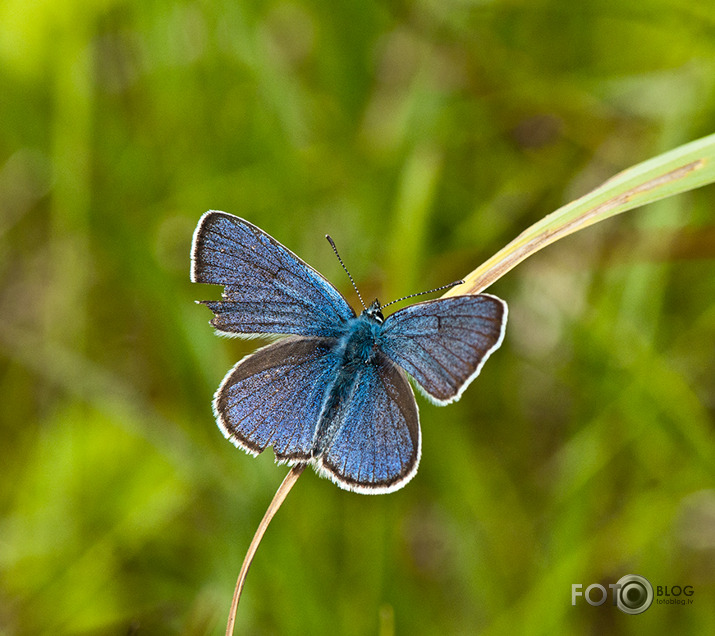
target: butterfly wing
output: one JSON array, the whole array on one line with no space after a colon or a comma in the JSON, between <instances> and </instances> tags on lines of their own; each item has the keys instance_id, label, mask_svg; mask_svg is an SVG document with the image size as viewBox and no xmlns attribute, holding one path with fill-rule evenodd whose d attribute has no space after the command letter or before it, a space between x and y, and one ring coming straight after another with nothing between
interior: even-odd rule
<instances>
[{"instance_id":1,"label":"butterfly wing","mask_svg":"<svg viewBox=\"0 0 715 636\"><path fill-rule=\"evenodd\" d=\"M332 353L332 341L328 339L289 337L269 345L244 358L226 375L214 398L214 409L218 424L225 436L237 446L255 455L272 446L278 461L306 461L310 458L314 437L326 390L335 372L336 358Z\"/></svg>"},{"instance_id":2,"label":"butterfly wing","mask_svg":"<svg viewBox=\"0 0 715 636\"><path fill-rule=\"evenodd\" d=\"M222 301L202 301L216 314L211 323L218 330L231 334L291 334L326 337L337 336L343 323L354 316L354 312L342 295L319 273L274 239L254 225L240 218L223 212L209 211L201 217L193 237L191 277L192 282L215 284L225 286Z\"/></svg>"},{"instance_id":3,"label":"butterfly wing","mask_svg":"<svg viewBox=\"0 0 715 636\"><path fill-rule=\"evenodd\" d=\"M421 438L417 406L412 389L403 371L386 356L378 353L375 360L358 368L354 387L350 395L336 412L332 427L335 432L320 455L314 461L317 471L345 489L366 494L376 494L394 491L405 485L416 474L421 452Z\"/></svg>"},{"instance_id":4,"label":"butterfly wing","mask_svg":"<svg viewBox=\"0 0 715 636\"><path fill-rule=\"evenodd\" d=\"M507 317L507 304L499 298L485 294L445 298L414 304L391 315L385 320L382 336L382 348L387 355L409 373L429 398L442 405L458 400L463 391L478 374L487 358L501 345L504 335Z\"/></svg>"}]
</instances>

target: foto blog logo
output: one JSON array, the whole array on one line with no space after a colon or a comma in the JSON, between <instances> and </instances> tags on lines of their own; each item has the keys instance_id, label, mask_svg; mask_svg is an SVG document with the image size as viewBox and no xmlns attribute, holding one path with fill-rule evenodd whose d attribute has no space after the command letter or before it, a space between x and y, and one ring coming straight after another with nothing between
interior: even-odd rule
<instances>
[{"instance_id":1,"label":"foto blog logo","mask_svg":"<svg viewBox=\"0 0 715 636\"><path fill-rule=\"evenodd\" d=\"M583 598L590 606L599 606L604 604L610 595L612 599L612 604L617 606L622 612L633 615L643 613L652 605L655 599L656 604L666 604L689 605L693 603L694 589L692 585L686 585L656 586L655 591L649 580L640 575L630 574L623 577L613 584L608 584L609 591L602 585L595 583L584 588L582 584L572 584L572 605L576 605L578 599Z\"/></svg>"},{"instance_id":2,"label":"foto blog logo","mask_svg":"<svg viewBox=\"0 0 715 636\"><path fill-rule=\"evenodd\" d=\"M644 612L652 605L654 598L654 592L653 587L645 577L631 574L623 577L613 584L608 584L612 598L612 604L617 606L623 612L629 614L639 614ZM596 583L590 585L583 590L583 584L572 584L572 605L576 605L578 597L583 597L591 606L599 606L605 603L609 595L608 590L602 585Z\"/></svg>"}]
</instances>

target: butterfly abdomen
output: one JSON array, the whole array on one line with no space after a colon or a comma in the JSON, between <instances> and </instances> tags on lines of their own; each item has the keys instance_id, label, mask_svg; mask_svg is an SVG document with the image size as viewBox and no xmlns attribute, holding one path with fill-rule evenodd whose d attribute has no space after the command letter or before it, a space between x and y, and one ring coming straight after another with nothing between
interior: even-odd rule
<instances>
[{"instance_id":1,"label":"butterfly abdomen","mask_svg":"<svg viewBox=\"0 0 715 636\"><path fill-rule=\"evenodd\" d=\"M376 362L379 352L379 336L382 325L364 315L348 320L346 332L337 340L333 354L336 358L336 368L333 381L327 387L316 433L313 449L313 457L319 456L328 445L336 430L337 415L342 407L350 400L360 375L359 371L366 366Z\"/></svg>"}]
</instances>

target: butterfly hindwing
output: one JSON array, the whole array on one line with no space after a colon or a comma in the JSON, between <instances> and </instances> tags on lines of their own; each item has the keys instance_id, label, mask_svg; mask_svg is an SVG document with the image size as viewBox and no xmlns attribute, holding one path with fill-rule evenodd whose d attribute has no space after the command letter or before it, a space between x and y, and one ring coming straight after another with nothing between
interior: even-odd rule
<instances>
[{"instance_id":1,"label":"butterfly hindwing","mask_svg":"<svg viewBox=\"0 0 715 636\"><path fill-rule=\"evenodd\" d=\"M216 393L214 407L218 423L225 436L236 445L255 455L272 446L278 461L313 463L317 470L347 490L371 494L390 492L403 486L417 471L421 450L421 438L417 408L413 393L405 374L387 356L380 354L375 362L357 369L353 389L332 415L327 427L332 431L330 439L317 441L315 437L326 395L330 389L340 361L334 354L334 342L328 339L294 337L271 344L246 357L229 372Z\"/></svg>"},{"instance_id":2,"label":"butterfly hindwing","mask_svg":"<svg viewBox=\"0 0 715 636\"><path fill-rule=\"evenodd\" d=\"M225 436L236 445L253 454L258 454L271 445L278 461L305 461L309 460L326 389L334 375L336 362L329 339L290 337L262 348L240 361L225 377L214 398L214 408L218 423Z\"/></svg>"},{"instance_id":3,"label":"butterfly hindwing","mask_svg":"<svg viewBox=\"0 0 715 636\"><path fill-rule=\"evenodd\" d=\"M445 298L414 304L391 315L385 320L382 336L382 349L388 356L410 374L427 396L439 404L446 404L459 398L466 387L478 374L489 355L500 346L503 339L507 316L507 306L502 299L486 294Z\"/></svg>"},{"instance_id":4,"label":"butterfly hindwing","mask_svg":"<svg viewBox=\"0 0 715 636\"><path fill-rule=\"evenodd\" d=\"M200 220L193 237L191 279L195 282L221 285L225 287L222 301L202 301L216 314L211 323L220 331L232 334L291 334L326 337L335 336L345 321L355 316L354 312L342 295L319 273L282 245L259 228L238 217L218 211L208 211Z\"/></svg>"},{"instance_id":5,"label":"butterfly hindwing","mask_svg":"<svg viewBox=\"0 0 715 636\"><path fill-rule=\"evenodd\" d=\"M316 468L343 488L369 494L390 492L400 488L416 474L421 452L421 437L417 407L412 389L403 371L385 355L379 353L374 361L359 368L352 394L337 411L333 425L335 432L322 453L316 460Z\"/></svg>"}]
</instances>

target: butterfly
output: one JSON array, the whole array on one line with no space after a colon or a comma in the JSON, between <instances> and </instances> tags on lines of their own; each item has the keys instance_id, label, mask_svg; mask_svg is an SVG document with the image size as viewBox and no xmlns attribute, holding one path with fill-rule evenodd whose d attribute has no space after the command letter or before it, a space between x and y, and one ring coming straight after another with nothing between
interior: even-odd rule
<instances>
[{"instance_id":1,"label":"butterfly","mask_svg":"<svg viewBox=\"0 0 715 636\"><path fill-rule=\"evenodd\" d=\"M191 257L191 282L223 285L222 301L199 301L215 314L210 324L228 336L284 336L243 358L228 372L215 394L212 406L219 428L232 443L255 456L271 446L278 463L306 463L344 489L366 494L389 493L402 487L416 474L421 454L421 435L417 404L407 374L430 400L441 406L459 399L468 384L478 375L485 361L503 342L508 309L505 301L488 294L456 296L420 302L399 310L385 318L377 298L357 316L342 294L322 275L258 227L238 217L220 211L209 211L200 218L193 237Z\"/></svg>"}]
</instances>

